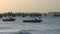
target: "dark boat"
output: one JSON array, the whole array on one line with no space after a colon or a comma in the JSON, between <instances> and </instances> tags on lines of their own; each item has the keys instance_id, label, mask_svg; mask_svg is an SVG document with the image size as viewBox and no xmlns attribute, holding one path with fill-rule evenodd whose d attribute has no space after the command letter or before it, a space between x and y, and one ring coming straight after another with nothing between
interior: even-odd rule
<instances>
[{"instance_id":1,"label":"dark boat","mask_svg":"<svg viewBox=\"0 0 60 34\"><path fill-rule=\"evenodd\" d=\"M38 22L42 22L42 20L40 18L39 20L35 19L36 20L23 20L23 22L31 22L35 23Z\"/></svg>"},{"instance_id":2,"label":"dark boat","mask_svg":"<svg viewBox=\"0 0 60 34\"><path fill-rule=\"evenodd\" d=\"M55 14L54 16L56 17L60 17L60 15Z\"/></svg>"},{"instance_id":3,"label":"dark boat","mask_svg":"<svg viewBox=\"0 0 60 34\"><path fill-rule=\"evenodd\" d=\"M3 21L15 21L17 19L10 17L8 18L3 19Z\"/></svg>"}]
</instances>

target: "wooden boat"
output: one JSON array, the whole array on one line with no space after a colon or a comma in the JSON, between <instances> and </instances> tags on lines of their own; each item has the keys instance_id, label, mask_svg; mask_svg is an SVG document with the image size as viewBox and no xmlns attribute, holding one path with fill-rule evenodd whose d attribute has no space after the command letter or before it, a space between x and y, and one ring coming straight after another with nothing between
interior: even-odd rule
<instances>
[{"instance_id":1,"label":"wooden boat","mask_svg":"<svg viewBox=\"0 0 60 34\"><path fill-rule=\"evenodd\" d=\"M16 19L12 17L7 18L3 19L3 21L15 21Z\"/></svg>"},{"instance_id":2,"label":"wooden boat","mask_svg":"<svg viewBox=\"0 0 60 34\"><path fill-rule=\"evenodd\" d=\"M42 22L41 18L40 20L34 19L36 20L23 20L23 22L34 22L34 23L38 22Z\"/></svg>"}]
</instances>

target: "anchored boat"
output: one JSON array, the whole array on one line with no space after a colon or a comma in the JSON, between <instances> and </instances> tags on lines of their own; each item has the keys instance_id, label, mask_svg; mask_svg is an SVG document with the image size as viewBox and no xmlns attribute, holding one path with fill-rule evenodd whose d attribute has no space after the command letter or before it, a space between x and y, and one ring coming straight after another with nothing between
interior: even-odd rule
<instances>
[{"instance_id":1,"label":"anchored boat","mask_svg":"<svg viewBox=\"0 0 60 34\"><path fill-rule=\"evenodd\" d=\"M23 22L34 22L34 23L38 22L42 22L42 20L40 18L39 20L35 18L34 20L23 20Z\"/></svg>"},{"instance_id":2,"label":"anchored boat","mask_svg":"<svg viewBox=\"0 0 60 34\"><path fill-rule=\"evenodd\" d=\"M9 18L3 18L3 21L15 21L16 19L12 17L7 17Z\"/></svg>"}]
</instances>

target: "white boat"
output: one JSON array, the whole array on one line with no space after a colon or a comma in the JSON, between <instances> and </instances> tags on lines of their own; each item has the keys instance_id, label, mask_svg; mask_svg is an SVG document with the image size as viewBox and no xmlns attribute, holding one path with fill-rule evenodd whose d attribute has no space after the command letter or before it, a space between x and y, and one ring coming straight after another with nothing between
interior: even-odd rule
<instances>
[{"instance_id":1,"label":"white boat","mask_svg":"<svg viewBox=\"0 0 60 34\"><path fill-rule=\"evenodd\" d=\"M5 17L4 16L3 21L15 21L16 19L12 17Z\"/></svg>"}]
</instances>

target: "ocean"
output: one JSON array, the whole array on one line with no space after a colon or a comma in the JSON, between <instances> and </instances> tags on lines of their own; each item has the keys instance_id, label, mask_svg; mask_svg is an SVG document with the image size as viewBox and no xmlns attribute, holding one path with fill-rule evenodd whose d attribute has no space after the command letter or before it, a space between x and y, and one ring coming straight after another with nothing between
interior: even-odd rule
<instances>
[{"instance_id":1,"label":"ocean","mask_svg":"<svg viewBox=\"0 0 60 34\"><path fill-rule=\"evenodd\" d=\"M28 23L24 23L23 20L35 19L34 18L36 17L31 17L27 16L29 17L13 17L17 20L10 22L11 21L6 21L6 22L2 20L4 18L0 18L0 34L60 34L60 17L53 17L51 16L52 17L47 16L37 17L35 18L41 18L42 22L36 23L30 23L32 22Z\"/></svg>"}]
</instances>

